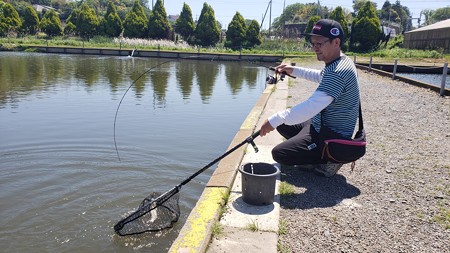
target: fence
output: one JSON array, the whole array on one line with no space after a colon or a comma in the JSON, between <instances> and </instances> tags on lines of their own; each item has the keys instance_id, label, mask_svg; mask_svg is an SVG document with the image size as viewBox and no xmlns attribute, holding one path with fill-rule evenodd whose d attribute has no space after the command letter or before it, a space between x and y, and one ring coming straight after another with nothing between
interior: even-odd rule
<instances>
[{"instance_id":1,"label":"fence","mask_svg":"<svg viewBox=\"0 0 450 253\"><path fill-rule=\"evenodd\" d=\"M445 87L448 74L449 71L448 66L448 62L444 63L442 67L430 66L431 67L422 66L399 65L396 58L393 64L374 64L372 56L371 55L368 64L357 63L356 54L354 54L354 62L359 68L366 69L369 71L376 72L380 74L385 76L389 76L393 79L401 80L414 85L423 87L431 89L437 91L441 96L450 95L450 90ZM405 72L410 72L405 70L409 68L411 73L437 73L436 71L442 70L441 84L440 87L410 78L398 76L399 68L401 68Z\"/></svg>"}]
</instances>

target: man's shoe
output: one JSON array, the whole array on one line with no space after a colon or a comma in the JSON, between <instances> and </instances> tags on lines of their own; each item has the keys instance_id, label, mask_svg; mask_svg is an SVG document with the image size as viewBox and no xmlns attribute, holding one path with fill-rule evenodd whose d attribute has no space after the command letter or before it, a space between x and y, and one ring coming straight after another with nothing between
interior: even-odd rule
<instances>
[{"instance_id":1,"label":"man's shoe","mask_svg":"<svg viewBox=\"0 0 450 253\"><path fill-rule=\"evenodd\" d=\"M330 177L334 176L343 165L344 164L336 163L328 163L324 164L321 164L316 167L315 166L315 171L325 176L326 177Z\"/></svg>"}]
</instances>

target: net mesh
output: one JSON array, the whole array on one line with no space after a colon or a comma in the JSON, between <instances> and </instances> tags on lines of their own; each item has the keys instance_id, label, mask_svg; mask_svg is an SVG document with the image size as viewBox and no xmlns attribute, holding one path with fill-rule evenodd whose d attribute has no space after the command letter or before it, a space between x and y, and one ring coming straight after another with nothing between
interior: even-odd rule
<instances>
[{"instance_id":1,"label":"net mesh","mask_svg":"<svg viewBox=\"0 0 450 253\"><path fill-rule=\"evenodd\" d=\"M138 234L150 231L158 231L167 228L172 227L172 224L176 222L180 216L179 203L178 205L179 197L178 189L173 189L162 196L160 193L154 192L144 199L137 210L122 220L117 223L114 227L116 233L122 236L127 235Z\"/></svg>"}]
</instances>

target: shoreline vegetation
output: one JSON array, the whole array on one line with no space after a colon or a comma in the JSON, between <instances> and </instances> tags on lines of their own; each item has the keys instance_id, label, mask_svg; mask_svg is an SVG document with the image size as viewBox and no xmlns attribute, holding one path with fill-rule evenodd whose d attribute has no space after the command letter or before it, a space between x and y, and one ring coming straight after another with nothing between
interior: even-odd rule
<instances>
[{"instance_id":1,"label":"shoreline vegetation","mask_svg":"<svg viewBox=\"0 0 450 253\"><path fill-rule=\"evenodd\" d=\"M315 59L315 55L305 40L283 40L279 39L271 40L266 40L259 46L253 49L246 49L235 51L225 48L224 45L219 43L216 47L206 47L192 46L183 41L174 42L169 40L155 40L139 39L117 38L95 37L88 41L83 40L79 38L70 38L58 37L50 40L40 36L27 36L19 38L0 38L0 51L22 51L33 52L32 46L70 47L81 48L94 48L138 50L154 50L203 53L236 54L261 54L282 56L288 58L310 58ZM390 49L382 49L369 53L356 53L357 61L363 63L368 63L371 56L373 62L391 64L397 59L401 62L409 64L414 63L420 63L420 65L441 66L446 62L450 62L450 54L444 54L434 50L416 50L400 48L394 48ZM354 52L343 52L349 56L354 56Z\"/></svg>"}]
</instances>

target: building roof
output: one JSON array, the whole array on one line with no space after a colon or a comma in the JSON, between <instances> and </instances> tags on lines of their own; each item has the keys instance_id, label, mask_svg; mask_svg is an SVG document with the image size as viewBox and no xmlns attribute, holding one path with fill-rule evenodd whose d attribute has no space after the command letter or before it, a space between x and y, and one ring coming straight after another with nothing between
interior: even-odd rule
<instances>
[{"instance_id":1,"label":"building roof","mask_svg":"<svg viewBox=\"0 0 450 253\"><path fill-rule=\"evenodd\" d=\"M446 20L440 21L436 23L426 26L410 31L406 32L407 33L417 32L421 31L432 30L437 29L450 28L450 19L448 19Z\"/></svg>"},{"instance_id":2,"label":"building roof","mask_svg":"<svg viewBox=\"0 0 450 253\"><path fill-rule=\"evenodd\" d=\"M56 9L50 6L41 5L37 4L35 4L33 5L34 9L38 12L42 12L45 8L45 10L52 10L56 11Z\"/></svg>"}]
</instances>

